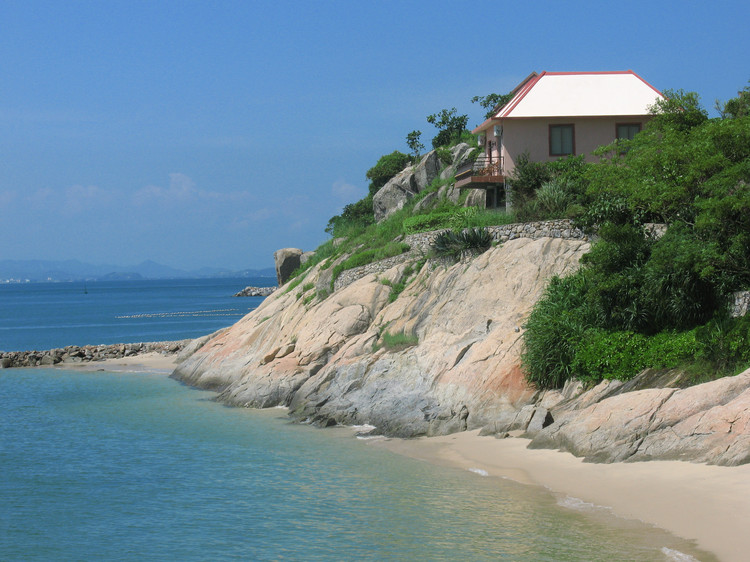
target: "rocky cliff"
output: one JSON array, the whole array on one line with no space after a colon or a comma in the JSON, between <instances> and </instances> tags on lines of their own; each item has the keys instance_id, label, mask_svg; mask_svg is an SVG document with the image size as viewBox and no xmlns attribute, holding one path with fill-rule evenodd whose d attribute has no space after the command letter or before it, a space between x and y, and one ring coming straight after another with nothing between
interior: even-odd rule
<instances>
[{"instance_id":1,"label":"rocky cliff","mask_svg":"<svg viewBox=\"0 0 750 562\"><path fill-rule=\"evenodd\" d=\"M365 275L321 300L314 288L330 284L330 270L315 266L298 285L287 284L265 300L260 307L233 326L190 344L174 376L192 385L218 390L220 399L229 404L254 407L289 406L292 417L325 426L336 424L372 424L380 434L404 437L441 434L481 427L484 433L505 436L515 430L533 439L530 446L562 449L595 462L659 459L681 459L729 465L750 462L750 372L681 390L679 376L646 373L629 382L607 381L588 391L573 381L560 391L537 392L526 384L519 365L524 321L551 276L571 273L590 246L584 239L522 238L510 240L472 259L451 266L428 261L394 300L391 286L403 280L407 263L398 263L384 271Z\"/></svg>"},{"instance_id":2,"label":"rocky cliff","mask_svg":"<svg viewBox=\"0 0 750 562\"><path fill-rule=\"evenodd\" d=\"M426 263L394 302L389 302L391 287L386 284L400 281L406 264L399 264L383 273L365 276L321 301L308 299L301 289L281 288L241 322L211 337L177 369L176 376L192 385L219 390L221 399L231 404L256 407L289 406L294 416L323 425L338 423L375 425L381 433L399 436L433 435L486 425L504 412L514 412L533 399L535 392L525 384L519 365L523 321L552 275L572 272L589 246L584 241L546 238L512 240L469 261L449 266ZM384 334L404 334L410 347L392 350L382 343ZM301 286L308 287L322 274L319 265L310 271Z\"/></svg>"}]
</instances>

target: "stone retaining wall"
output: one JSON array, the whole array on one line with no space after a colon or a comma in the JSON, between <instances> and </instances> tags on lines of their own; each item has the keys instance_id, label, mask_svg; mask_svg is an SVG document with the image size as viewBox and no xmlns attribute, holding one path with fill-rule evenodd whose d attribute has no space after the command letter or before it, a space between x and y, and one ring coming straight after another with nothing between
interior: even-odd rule
<instances>
[{"instance_id":1,"label":"stone retaining wall","mask_svg":"<svg viewBox=\"0 0 750 562\"><path fill-rule=\"evenodd\" d=\"M342 272L334 283L334 290L338 290L371 273L381 273L401 263L419 259L428 254L436 237L449 229L418 233L405 236L403 242L410 246L411 250L403 254L368 264ZM560 220L541 221L484 227L491 233L494 242L501 243L518 238L527 238L536 239L545 237L584 240L589 240L588 236L578 229L573 227L571 221L567 219Z\"/></svg>"},{"instance_id":2,"label":"stone retaining wall","mask_svg":"<svg viewBox=\"0 0 750 562\"><path fill-rule=\"evenodd\" d=\"M43 351L26 351L0 352L0 368L46 366L55 365L61 363L75 363L92 362L146 354L154 352L164 355L172 355L181 351L191 340L182 340L180 341L153 342L105 345L71 346Z\"/></svg>"}]
</instances>

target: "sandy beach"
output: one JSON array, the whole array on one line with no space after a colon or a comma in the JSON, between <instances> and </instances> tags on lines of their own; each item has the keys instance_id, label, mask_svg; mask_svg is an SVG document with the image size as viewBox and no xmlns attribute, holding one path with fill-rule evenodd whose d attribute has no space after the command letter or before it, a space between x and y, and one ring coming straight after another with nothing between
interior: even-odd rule
<instances>
[{"instance_id":1,"label":"sandy beach","mask_svg":"<svg viewBox=\"0 0 750 562\"><path fill-rule=\"evenodd\" d=\"M639 520L696 542L697 546L713 553L724 561L745 561L750 551L750 534L746 531L750 516L750 465L735 467L720 467L677 461L601 464L586 463L570 454L556 451L527 449L528 440L520 438L496 439L492 437L481 437L474 431L439 437L404 440L391 439L379 440L378 444L400 454L439 464L482 471L489 477L508 478L524 484L543 486L559 497L571 497L599 506L610 508L613 514L623 518Z\"/></svg>"},{"instance_id":2,"label":"sandy beach","mask_svg":"<svg viewBox=\"0 0 750 562\"><path fill-rule=\"evenodd\" d=\"M176 354L165 355L157 352L152 352L143 354L113 359L108 359L101 361L70 363L61 363L55 366L57 368L65 368L83 371L123 371L136 372L140 371L149 372L162 372L170 375L176 366Z\"/></svg>"}]
</instances>

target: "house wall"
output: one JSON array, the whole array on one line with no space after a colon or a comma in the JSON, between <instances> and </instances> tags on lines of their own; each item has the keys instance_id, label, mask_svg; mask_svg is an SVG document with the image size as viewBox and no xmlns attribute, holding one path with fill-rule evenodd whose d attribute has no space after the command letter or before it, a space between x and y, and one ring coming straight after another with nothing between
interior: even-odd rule
<instances>
[{"instance_id":1,"label":"house wall","mask_svg":"<svg viewBox=\"0 0 750 562\"><path fill-rule=\"evenodd\" d=\"M549 125L560 124L574 124L574 134L575 155L584 154L587 161L595 161L596 157L591 154L597 147L612 143L616 137L616 125L626 123L639 123L643 127L651 116L631 117L562 118L547 118L509 119L503 121L502 155L505 176L514 170L516 159L527 150L532 161L554 161L561 157L549 155ZM488 135L493 134L490 128Z\"/></svg>"}]
</instances>

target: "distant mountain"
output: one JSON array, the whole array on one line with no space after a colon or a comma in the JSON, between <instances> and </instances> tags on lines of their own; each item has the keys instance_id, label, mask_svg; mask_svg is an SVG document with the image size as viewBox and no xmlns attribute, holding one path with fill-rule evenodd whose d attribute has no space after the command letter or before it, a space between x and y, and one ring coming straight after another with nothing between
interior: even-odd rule
<instances>
[{"instance_id":1,"label":"distant mountain","mask_svg":"<svg viewBox=\"0 0 750 562\"><path fill-rule=\"evenodd\" d=\"M233 277L276 277L275 268L232 270L206 267L191 271L177 269L148 260L134 266L124 266L105 264L94 265L75 260L56 261L52 260L0 260L0 283L11 281L54 282L89 280L106 280L192 278Z\"/></svg>"}]
</instances>

